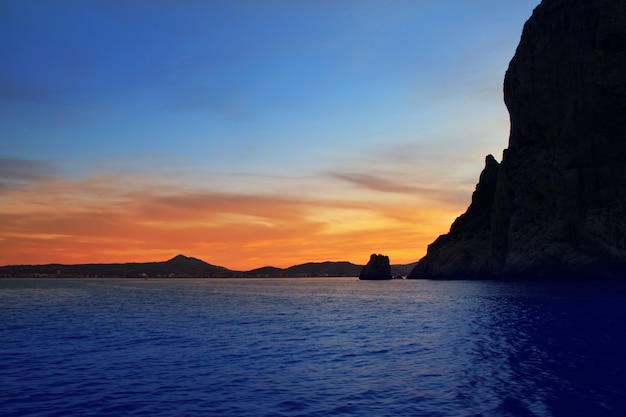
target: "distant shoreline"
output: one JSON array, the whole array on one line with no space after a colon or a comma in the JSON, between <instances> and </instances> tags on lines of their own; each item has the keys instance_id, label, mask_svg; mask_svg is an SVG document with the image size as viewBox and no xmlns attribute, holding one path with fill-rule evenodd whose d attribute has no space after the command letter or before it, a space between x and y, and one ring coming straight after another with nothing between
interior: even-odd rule
<instances>
[{"instance_id":1,"label":"distant shoreline","mask_svg":"<svg viewBox=\"0 0 626 417\"><path fill-rule=\"evenodd\" d=\"M0 267L0 278L134 278L138 279L173 278L295 278L358 277L363 265L359 265L348 262L315 262L296 265L287 268L265 267L255 269L248 271L237 271L209 264L199 259L179 255L169 260L164 262L101 264L79 264L73 265L57 264L35 265L11 265ZM394 276L407 276L414 264L408 265L392 265L392 272Z\"/></svg>"}]
</instances>

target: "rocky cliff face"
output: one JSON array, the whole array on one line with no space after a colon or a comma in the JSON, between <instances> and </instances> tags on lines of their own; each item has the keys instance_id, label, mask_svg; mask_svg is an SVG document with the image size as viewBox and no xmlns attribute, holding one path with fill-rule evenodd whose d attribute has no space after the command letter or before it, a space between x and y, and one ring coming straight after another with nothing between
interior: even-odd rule
<instances>
[{"instance_id":1,"label":"rocky cliff face","mask_svg":"<svg viewBox=\"0 0 626 417\"><path fill-rule=\"evenodd\" d=\"M514 277L527 278L586 276L626 276L626 2L615 0L544 0L535 10L524 28L520 43L505 75L504 98L510 114L511 128L509 143L497 172L487 164L477 188L486 190L478 206L474 200L468 211L454 223L449 233L430 245L427 254L411 273L410 278Z\"/></svg>"},{"instance_id":2,"label":"rocky cliff face","mask_svg":"<svg viewBox=\"0 0 626 417\"><path fill-rule=\"evenodd\" d=\"M499 164L490 154L486 159L485 167L480 176L480 180L473 195L471 204L465 213L456 219L452 225L449 233L441 236L428 247L428 255L419 262L410 274L408 278L427 278L452 276L457 279L466 278L480 278L489 273L490 258L491 226L492 209L498 174Z\"/></svg>"}]
</instances>

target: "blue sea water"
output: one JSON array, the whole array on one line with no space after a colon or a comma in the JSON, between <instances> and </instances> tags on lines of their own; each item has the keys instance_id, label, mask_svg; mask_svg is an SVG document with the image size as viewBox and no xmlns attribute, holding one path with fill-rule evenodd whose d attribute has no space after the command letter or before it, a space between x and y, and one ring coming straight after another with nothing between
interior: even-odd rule
<instances>
[{"instance_id":1,"label":"blue sea water","mask_svg":"<svg viewBox=\"0 0 626 417\"><path fill-rule=\"evenodd\" d=\"M626 286L607 283L530 283L406 281L365 282L353 279L326 278L320 279L229 280L0 279L0 415L7 416L498 416L626 416Z\"/></svg>"}]
</instances>

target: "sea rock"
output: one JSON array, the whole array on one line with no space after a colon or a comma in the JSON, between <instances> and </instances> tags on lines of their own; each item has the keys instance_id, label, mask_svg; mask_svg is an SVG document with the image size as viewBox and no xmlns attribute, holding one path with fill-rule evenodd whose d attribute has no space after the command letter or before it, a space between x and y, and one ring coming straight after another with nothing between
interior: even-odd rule
<instances>
[{"instance_id":1,"label":"sea rock","mask_svg":"<svg viewBox=\"0 0 626 417\"><path fill-rule=\"evenodd\" d=\"M388 280L392 279L390 263L389 257L382 255L372 254L369 261L362 269L359 276L359 280Z\"/></svg>"},{"instance_id":2,"label":"sea rock","mask_svg":"<svg viewBox=\"0 0 626 417\"><path fill-rule=\"evenodd\" d=\"M478 210L472 207L454 223L450 231L430 245L427 254L412 271L408 278L544 278L567 277L626 277L626 2L613 0L543 0L524 27L520 43L505 75L504 99L510 114L511 128L508 146L496 174L479 182L475 196L481 188L488 189Z\"/></svg>"}]
</instances>

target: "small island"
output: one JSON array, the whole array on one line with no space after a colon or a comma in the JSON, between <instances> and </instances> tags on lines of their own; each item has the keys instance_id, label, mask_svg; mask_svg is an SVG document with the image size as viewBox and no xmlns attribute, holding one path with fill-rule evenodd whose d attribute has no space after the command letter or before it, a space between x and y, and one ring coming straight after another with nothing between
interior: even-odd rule
<instances>
[{"instance_id":1,"label":"small island","mask_svg":"<svg viewBox=\"0 0 626 417\"><path fill-rule=\"evenodd\" d=\"M362 269L359 275L359 280L392 280L390 261L389 257L384 255L376 254L372 254L369 261Z\"/></svg>"}]
</instances>

